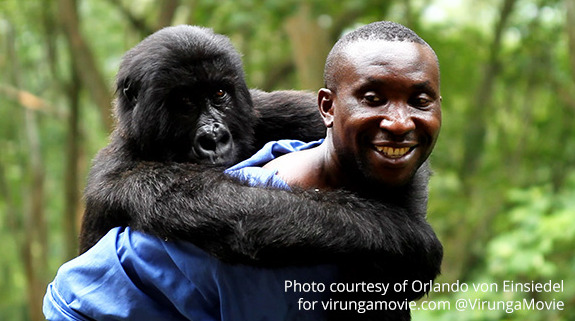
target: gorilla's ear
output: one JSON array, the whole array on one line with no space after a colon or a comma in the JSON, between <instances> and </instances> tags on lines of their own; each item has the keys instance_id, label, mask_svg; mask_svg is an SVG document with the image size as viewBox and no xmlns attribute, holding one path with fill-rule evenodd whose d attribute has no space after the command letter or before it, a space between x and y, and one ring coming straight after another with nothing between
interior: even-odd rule
<instances>
[{"instance_id":1,"label":"gorilla's ear","mask_svg":"<svg viewBox=\"0 0 575 321\"><path fill-rule=\"evenodd\" d=\"M136 84L129 79L125 79L122 83L122 93L124 97L126 102L128 102L130 108L134 108L137 103L138 89Z\"/></svg>"}]
</instances>

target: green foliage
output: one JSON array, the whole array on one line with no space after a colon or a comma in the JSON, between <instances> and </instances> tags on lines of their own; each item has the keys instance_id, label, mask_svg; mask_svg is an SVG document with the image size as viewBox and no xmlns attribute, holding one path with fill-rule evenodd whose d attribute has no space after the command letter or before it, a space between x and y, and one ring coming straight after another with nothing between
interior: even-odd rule
<instances>
[{"instance_id":1,"label":"green foliage","mask_svg":"<svg viewBox=\"0 0 575 321\"><path fill-rule=\"evenodd\" d=\"M552 192L549 186L544 187L532 187L526 190L513 190L509 193L512 207L505 215L509 216L505 223L509 224L507 231L494 237L489 244L487 254L488 269L494 276L503 277L520 275L530 279L541 278L551 278L557 275L562 266L569 263L564 261L559 262L555 260L554 254L560 253L575 246L575 225L572 224L575 213L575 188L557 195Z\"/></svg>"},{"instance_id":2,"label":"green foliage","mask_svg":"<svg viewBox=\"0 0 575 321\"><path fill-rule=\"evenodd\" d=\"M449 293L432 293L428 299L437 302L450 302L449 308L433 311L416 311L413 319L432 320L571 320L574 315L568 304L575 294L575 280L571 277L575 271L575 262L572 252L575 247L575 226L573 222L575 214L575 176L571 175L567 189L559 193L554 193L549 186L537 186L521 189L513 189L508 192L506 209L500 213L497 222L502 230L486 244L485 268L478 271L475 277L463 282L469 285L469 291ZM524 299L529 300L534 299L549 302L562 302L566 305L564 311L557 309L526 309L508 310L501 305L495 309L496 302L516 302ZM544 284L550 281L556 283L563 282L563 288L557 292L533 291L526 292L505 290L503 284L540 282ZM455 310L457 300L469 300L469 302L489 302L492 306L486 305L481 308L477 305L475 309L469 308L463 312ZM496 284L497 286L486 291L476 290L472 284ZM440 277L438 283L453 282Z\"/></svg>"}]
</instances>

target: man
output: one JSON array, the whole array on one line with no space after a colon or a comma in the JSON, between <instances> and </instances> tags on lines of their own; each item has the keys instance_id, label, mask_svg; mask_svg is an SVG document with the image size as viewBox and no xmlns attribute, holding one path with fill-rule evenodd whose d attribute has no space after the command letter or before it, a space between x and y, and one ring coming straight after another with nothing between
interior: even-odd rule
<instances>
[{"instance_id":1,"label":"man","mask_svg":"<svg viewBox=\"0 0 575 321\"><path fill-rule=\"evenodd\" d=\"M289 141L271 143L253 157L227 170L232 175L247 177L255 185L270 184L278 188L345 189L369 198L394 191L406 185L431 153L439 132L441 122L438 62L433 50L408 28L390 22L378 22L358 29L340 39L328 56L325 73L326 88L319 91L318 100L320 112L329 131L324 141L307 144ZM313 286L341 282L340 266L333 264L263 268L223 263L191 244L183 242L169 242L125 228L116 228L109 233L90 251L63 266L48 290L44 303L44 311L48 320L186 320L322 320L333 308L322 306L332 301L330 289ZM409 309L398 311L381 311L378 320L409 320ZM384 275L383 279L402 280L401 271L393 271L393 263L389 261L389 270L386 266L381 271L392 271L395 275ZM354 320L369 319L359 312L352 315ZM370 276L354 275L358 281Z\"/></svg>"},{"instance_id":2,"label":"man","mask_svg":"<svg viewBox=\"0 0 575 321\"><path fill-rule=\"evenodd\" d=\"M329 54L325 74L326 88L320 90L318 99L321 114L328 129L325 142L320 147L280 157L263 167L277 169L279 176L290 185L295 185L305 188L343 188L363 194L372 194L376 190L403 185L412 178L416 171L430 155L438 136L441 123L441 100L439 88L439 69L437 59L432 49L424 42L390 40L373 38L379 33L373 31L365 36L361 34L342 38ZM364 27L363 32L369 32L369 27Z\"/></svg>"}]
</instances>

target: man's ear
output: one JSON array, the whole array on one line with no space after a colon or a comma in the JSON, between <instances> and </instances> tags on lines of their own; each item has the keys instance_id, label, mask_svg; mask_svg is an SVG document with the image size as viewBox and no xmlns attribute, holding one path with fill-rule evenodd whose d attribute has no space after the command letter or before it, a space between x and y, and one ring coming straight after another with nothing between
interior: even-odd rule
<instances>
[{"instance_id":1,"label":"man's ear","mask_svg":"<svg viewBox=\"0 0 575 321\"><path fill-rule=\"evenodd\" d=\"M319 110L324 122L325 126L329 128L333 126L334 110L333 101L334 95L331 90L325 88L321 88L318 93L318 102Z\"/></svg>"}]
</instances>

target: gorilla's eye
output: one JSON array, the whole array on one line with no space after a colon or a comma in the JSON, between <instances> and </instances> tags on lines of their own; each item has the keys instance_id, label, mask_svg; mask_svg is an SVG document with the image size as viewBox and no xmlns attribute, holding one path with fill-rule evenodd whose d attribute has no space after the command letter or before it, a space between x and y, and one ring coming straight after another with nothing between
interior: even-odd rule
<instances>
[{"instance_id":1,"label":"gorilla's eye","mask_svg":"<svg viewBox=\"0 0 575 321\"><path fill-rule=\"evenodd\" d=\"M220 106L224 106L228 105L229 95L227 91L223 89L218 89L214 91L213 91L211 95L212 97L210 98L213 104Z\"/></svg>"},{"instance_id":2,"label":"gorilla's eye","mask_svg":"<svg viewBox=\"0 0 575 321\"><path fill-rule=\"evenodd\" d=\"M219 89L214 92L214 98L218 99L222 99L223 98L227 95L226 91L222 89Z\"/></svg>"}]
</instances>

